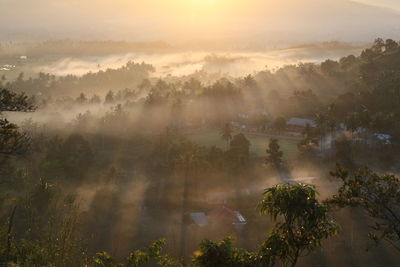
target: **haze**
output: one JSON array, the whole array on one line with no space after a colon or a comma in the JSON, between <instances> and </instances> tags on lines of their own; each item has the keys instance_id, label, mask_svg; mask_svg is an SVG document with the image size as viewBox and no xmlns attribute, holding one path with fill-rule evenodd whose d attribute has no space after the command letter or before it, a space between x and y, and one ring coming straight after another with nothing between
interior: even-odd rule
<instances>
[{"instance_id":1,"label":"haze","mask_svg":"<svg viewBox=\"0 0 400 267\"><path fill-rule=\"evenodd\" d=\"M151 266L170 267L263 267L286 266L298 267L321 266L382 267L399 266L400 254L400 0L0 0L0 266L107 267Z\"/></svg>"},{"instance_id":2,"label":"haze","mask_svg":"<svg viewBox=\"0 0 400 267\"><path fill-rule=\"evenodd\" d=\"M65 0L54 1L48 0L0 0L0 34L4 40L33 40L64 39L146 41L164 40L171 43L198 40L222 40L240 44L255 44L270 45L283 43L288 44L322 40L337 40L351 42L366 42L378 36L396 38L400 38L399 23L400 19L399 4L395 1L364 0L359 2L344 0L299 0L295 1L281 0L178 0L164 1L160 0L138 1L118 0L114 1L98 0L69 1Z\"/></svg>"}]
</instances>

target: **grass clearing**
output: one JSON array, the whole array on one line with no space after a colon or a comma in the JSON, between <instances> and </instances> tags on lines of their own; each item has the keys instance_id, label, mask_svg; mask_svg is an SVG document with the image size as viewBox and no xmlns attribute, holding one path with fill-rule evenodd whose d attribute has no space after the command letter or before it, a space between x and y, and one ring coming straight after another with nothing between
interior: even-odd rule
<instances>
[{"instance_id":1,"label":"grass clearing","mask_svg":"<svg viewBox=\"0 0 400 267\"><path fill-rule=\"evenodd\" d=\"M218 147L222 149L226 149L227 143L223 140L222 140L218 131L209 130L191 134L188 135L188 139L200 145L208 146L214 146ZM265 136L260 136L248 134L244 134L251 144L250 149L252 156L259 157L265 157L267 148L271 137ZM284 158L287 160L291 160L296 158L298 154L298 150L297 145L299 141L282 138L278 138L281 148L284 154Z\"/></svg>"}]
</instances>

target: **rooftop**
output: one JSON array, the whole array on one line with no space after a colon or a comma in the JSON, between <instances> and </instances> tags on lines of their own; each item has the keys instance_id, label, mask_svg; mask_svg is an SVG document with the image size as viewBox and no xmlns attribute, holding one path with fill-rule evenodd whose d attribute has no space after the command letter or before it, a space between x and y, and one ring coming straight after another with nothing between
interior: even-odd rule
<instances>
[{"instance_id":1,"label":"rooftop","mask_svg":"<svg viewBox=\"0 0 400 267\"><path fill-rule=\"evenodd\" d=\"M301 118L292 118L288 120L287 124L293 126L306 127L308 124L311 127L316 127L316 124L314 120L307 119Z\"/></svg>"}]
</instances>

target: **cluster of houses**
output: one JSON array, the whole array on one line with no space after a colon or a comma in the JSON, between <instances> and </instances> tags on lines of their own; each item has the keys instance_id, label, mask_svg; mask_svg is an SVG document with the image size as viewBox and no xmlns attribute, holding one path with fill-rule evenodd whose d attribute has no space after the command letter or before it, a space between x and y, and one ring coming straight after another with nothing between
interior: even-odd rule
<instances>
[{"instance_id":1,"label":"cluster of houses","mask_svg":"<svg viewBox=\"0 0 400 267\"><path fill-rule=\"evenodd\" d=\"M350 134L343 123L339 127L335 132L328 133L322 140L324 149L328 149L332 147L333 143L338 139L342 137L351 137L352 141L363 143L370 146L377 145L390 145L392 142L392 136L385 133L374 133L363 128L357 129L354 133ZM261 126L250 123L252 117L248 114L240 113L235 121L230 121L233 128L239 131L254 133L256 132L261 133L267 133L273 129L272 123L267 123ZM286 120L286 124L285 131L280 134L287 136L294 136L301 137L306 127L314 128L318 126L313 119L293 117ZM257 114L267 116L265 111Z\"/></svg>"},{"instance_id":2,"label":"cluster of houses","mask_svg":"<svg viewBox=\"0 0 400 267\"><path fill-rule=\"evenodd\" d=\"M17 66L9 64L5 64L1 66L0 67L0 71L9 71L15 68Z\"/></svg>"},{"instance_id":3,"label":"cluster of houses","mask_svg":"<svg viewBox=\"0 0 400 267\"><path fill-rule=\"evenodd\" d=\"M237 113L237 120L231 121L231 125L237 130L249 132L267 132L273 129L273 124L271 121L260 124L260 121L254 123L254 117L261 116L268 118L269 114L264 110L260 110L250 113ZM301 133L308 124L311 127L316 127L316 122L310 119L292 117L286 121L286 134L298 135L298 133Z\"/></svg>"},{"instance_id":4,"label":"cluster of houses","mask_svg":"<svg viewBox=\"0 0 400 267\"><path fill-rule=\"evenodd\" d=\"M223 228L227 230L231 230L238 231L242 230L247 223L244 215L238 210L228 206L227 202L231 199L234 198L237 192L234 190L227 190L229 191L224 191L208 192L203 196L209 208L207 211L194 211L189 214L190 220L193 225L210 231L214 228ZM244 190L240 191L245 194L250 195L251 193L247 188Z\"/></svg>"},{"instance_id":5,"label":"cluster of houses","mask_svg":"<svg viewBox=\"0 0 400 267\"><path fill-rule=\"evenodd\" d=\"M18 65L24 63L28 58L29 57L23 55L16 58L15 64L7 64L0 65L0 71L9 71L13 70L18 66L14 65L16 64Z\"/></svg>"}]
</instances>

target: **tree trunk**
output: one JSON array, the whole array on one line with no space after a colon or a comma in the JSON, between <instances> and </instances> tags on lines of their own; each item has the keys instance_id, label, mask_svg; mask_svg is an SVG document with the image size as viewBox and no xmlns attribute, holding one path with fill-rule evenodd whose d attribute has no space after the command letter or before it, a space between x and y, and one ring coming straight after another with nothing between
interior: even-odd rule
<instances>
[{"instance_id":1,"label":"tree trunk","mask_svg":"<svg viewBox=\"0 0 400 267\"><path fill-rule=\"evenodd\" d=\"M297 250L293 261L291 267L295 267L297 263L299 256L299 251Z\"/></svg>"},{"instance_id":2,"label":"tree trunk","mask_svg":"<svg viewBox=\"0 0 400 267\"><path fill-rule=\"evenodd\" d=\"M183 260L183 263L186 264L186 237L187 233L186 228L186 212L188 208L188 199L189 193L188 195L189 180L189 176L190 160L188 155L185 161L184 185L183 192L183 199L182 208L181 221L182 219L181 226L181 236L180 255Z\"/></svg>"},{"instance_id":3,"label":"tree trunk","mask_svg":"<svg viewBox=\"0 0 400 267\"><path fill-rule=\"evenodd\" d=\"M10 259L10 255L11 245L11 240L12 236L11 235L13 223L15 213L17 206L14 206L14 207L11 213L9 220L9 222L7 234L7 240L6 257L6 261L7 263Z\"/></svg>"}]
</instances>

